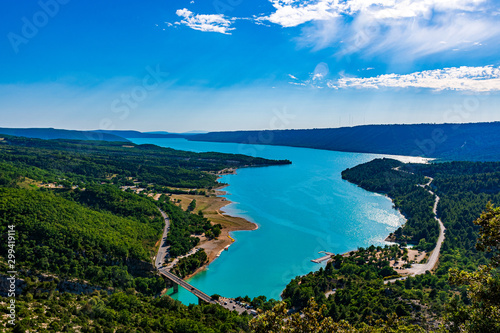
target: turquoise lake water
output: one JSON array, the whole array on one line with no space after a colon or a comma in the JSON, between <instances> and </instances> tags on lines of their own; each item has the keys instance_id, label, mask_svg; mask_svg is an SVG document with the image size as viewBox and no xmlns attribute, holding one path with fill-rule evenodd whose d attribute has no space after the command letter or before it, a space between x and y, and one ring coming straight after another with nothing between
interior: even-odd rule
<instances>
[{"instance_id":1,"label":"turquoise lake water","mask_svg":"<svg viewBox=\"0 0 500 333\"><path fill-rule=\"evenodd\" d=\"M311 260L322 256L319 251L342 253L373 244L383 246L385 237L404 223L404 219L392 206L392 202L386 197L366 191L341 179L341 171L381 156L369 154L339 152L278 146L246 145L226 143L191 142L184 139L132 139L136 144L150 143L165 147L198 152L213 151L229 153L239 153L273 159L288 159L292 161L292 165L238 169L236 175L226 175L220 181L229 184L225 197L233 203L223 208L227 214L243 217L259 225L259 230L234 232L230 235L237 240L203 272L188 281L209 295L216 294L228 297L264 295L269 298L279 299L284 287L295 277L318 269L325 264L314 264ZM196 297L179 287L179 293L170 295L186 304L197 303Z\"/></svg>"}]
</instances>

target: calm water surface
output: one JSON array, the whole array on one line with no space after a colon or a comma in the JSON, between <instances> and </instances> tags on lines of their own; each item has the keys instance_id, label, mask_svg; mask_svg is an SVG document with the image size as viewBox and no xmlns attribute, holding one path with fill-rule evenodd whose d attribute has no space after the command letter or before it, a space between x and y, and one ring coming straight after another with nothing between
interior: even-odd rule
<instances>
[{"instance_id":1,"label":"calm water surface","mask_svg":"<svg viewBox=\"0 0 500 333\"><path fill-rule=\"evenodd\" d=\"M228 184L226 198L233 203L223 209L227 214L243 217L259 225L259 230L234 232L231 236L237 240L213 262L207 270L189 280L191 284L210 295L219 294L228 297L264 295L269 298L279 299L281 292L293 277L319 269L323 265L312 263L311 259L320 257L319 251L342 253L362 246L383 245L385 237L400 226L405 220L393 207L390 200L386 197L368 192L341 179L341 171L381 156L372 154L350 153L277 146L259 146L224 143L192 142L182 139L131 139L136 143L150 143L165 147L198 152L214 151L228 153L239 153L274 159L288 159L292 161L292 165L239 169L236 175L226 175L220 181ZM186 304L197 303L197 298L180 287L178 293L171 296Z\"/></svg>"}]
</instances>

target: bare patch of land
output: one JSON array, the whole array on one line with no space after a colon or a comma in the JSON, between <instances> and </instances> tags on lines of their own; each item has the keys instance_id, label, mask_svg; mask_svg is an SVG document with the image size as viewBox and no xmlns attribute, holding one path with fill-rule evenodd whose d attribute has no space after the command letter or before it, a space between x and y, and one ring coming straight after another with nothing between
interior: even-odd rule
<instances>
[{"instance_id":1,"label":"bare patch of land","mask_svg":"<svg viewBox=\"0 0 500 333\"><path fill-rule=\"evenodd\" d=\"M200 239L200 244L195 248L203 248L207 254L209 260L207 264L202 267L195 272L191 276L195 275L216 259L221 252L228 246L232 244L235 240L228 234L233 231L251 230L255 230L259 227L255 224L243 218L228 215L220 211L223 207L231 203L231 202L222 197L211 194L209 196L182 194L172 194L170 197L172 201L179 203L184 210L188 207L192 200L196 199L196 207L192 213L203 212L204 216L210 220L212 224L221 224L223 228L220 235L217 239L209 240L202 236L198 236ZM220 195L224 193L219 189L215 192Z\"/></svg>"}]
</instances>

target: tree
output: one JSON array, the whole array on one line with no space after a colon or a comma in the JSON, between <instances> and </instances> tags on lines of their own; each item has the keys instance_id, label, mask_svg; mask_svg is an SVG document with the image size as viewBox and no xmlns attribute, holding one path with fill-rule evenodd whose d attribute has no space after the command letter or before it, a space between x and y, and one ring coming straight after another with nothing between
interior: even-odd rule
<instances>
[{"instance_id":1,"label":"tree","mask_svg":"<svg viewBox=\"0 0 500 333\"><path fill-rule=\"evenodd\" d=\"M495 208L490 201L487 205L486 210L474 223L480 227L480 236L478 240L477 249L481 251L485 251L489 253L492 253L491 264L496 267L500 266L500 252L499 254L500 246L500 207Z\"/></svg>"},{"instance_id":2,"label":"tree","mask_svg":"<svg viewBox=\"0 0 500 333\"><path fill-rule=\"evenodd\" d=\"M500 264L500 208L496 208L490 203L488 203L486 210L474 223L480 226L480 235L476 246L478 250L485 251L493 254L489 264L485 266L480 266L476 272L469 273L464 271L459 271L455 269L450 270L450 283L456 285L462 285L467 286L467 296L470 300L470 305L460 307L453 303L450 304L451 312L448 316L450 323L450 330L464 332L500 332L500 278L498 267Z\"/></svg>"},{"instance_id":3,"label":"tree","mask_svg":"<svg viewBox=\"0 0 500 333\"><path fill-rule=\"evenodd\" d=\"M214 226L213 230L213 234L214 238L215 238L219 237L221 233L221 228L219 223L218 225Z\"/></svg>"},{"instance_id":4,"label":"tree","mask_svg":"<svg viewBox=\"0 0 500 333\"><path fill-rule=\"evenodd\" d=\"M251 332L256 333L271 333L286 332L290 333L294 332L299 333L354 333L419 332L426 332L420 327L406 324L402 321L396 319L395 316L389 316L387 321L380 320L376 321L375 326L369 326L365 324L357 328L342 320L338 322L334 322L332 318L324 315L327 313L325 304L319 307L312 297L302 314L298 313L289 316L286 307L286 303L280 302L275 305L273 309L262 314L250 321Z\"/></svg>"},{"instance_id":5,"label":"tree","mask_svg":"<svg viewBox=\"0 0 500 333\"><path fill-rule=\"evenodd\" d=\"M188 212L192 212L196 207L196 199L193 199L190 203L187 209Z\"/></svg>"}]
</instances>

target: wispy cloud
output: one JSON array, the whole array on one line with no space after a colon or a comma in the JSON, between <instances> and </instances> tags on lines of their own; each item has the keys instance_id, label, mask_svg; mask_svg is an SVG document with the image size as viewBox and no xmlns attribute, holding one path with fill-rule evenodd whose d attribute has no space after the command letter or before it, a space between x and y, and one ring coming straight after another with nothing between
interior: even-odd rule
<instances>
[{"instance_id":1,"label":"wispy cloud","mask_svg":"<svg viewBox=\"0 0 500 333\"><path fill-rule=\"evenodd\" d=\"M464 12L469 12L476 11L488 0L404 0L400 1L392 0L269 0L276 10L275 12L269 15L258 18L259 21L268 21L286 27L296 26L311 21L320 21L342 16L355 16L359 14L368 15L376 19L397 19L406 18L425 17L429 18L434 11L445 11L456 10Z\"/></svg>"},{"instance_id":2,"label":"wispy cloud","mask_svg":"<svg viewBox=\"0 0 500 333\"><path fill-rule=\"evenodd\" d=\"M180 21L174 23L177 25L185 25L195 30L203 31L208 32L216 32L224 34L232 34L228 31L235 30L231 26L234 20L235 19L228 19L222 14L195 14L187 9L186 8L175 11L178 16L184 18Z\"/></svg>"},{"instance_id":3,"label":"wispy cloud","mask_svg":"<svg viewBox=\"0 0 500 333\"><path fill-rule=\"evenodd\" d=\"M255 19L260 22L270 22L286 28L303 25L302 37L298 38L301 45L318 49L332 47L337 49L336 53L341 56L354 53L360 53L367 56L379 54L390 54L392 58L401 58L402 53L411 59L455 49L463 50L476 49L483 43L500 36L500 17L493 14L495 7L492 0L326 0L269 0L275 9L273 13Z\"/></svg>"},{"instance_id":4,"label":"wispy cloud","mask_svg":"<svg viewBox=\"0 0 500 333\"><path fill-rule=\"evenodd\" d=\"M446 90L482 92L500 91L500 67L487 66L479 67L473 67L461 66L434 70L430 70L401 75L399 74L388 74L364 78L346 77L336 80L331 80L327 82L327 87L335 89L360 88L360 89L367 88L375 89L384 88L423 88L432 89L438 91Z\"/></svg>"}]
</instances>

